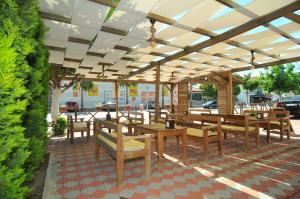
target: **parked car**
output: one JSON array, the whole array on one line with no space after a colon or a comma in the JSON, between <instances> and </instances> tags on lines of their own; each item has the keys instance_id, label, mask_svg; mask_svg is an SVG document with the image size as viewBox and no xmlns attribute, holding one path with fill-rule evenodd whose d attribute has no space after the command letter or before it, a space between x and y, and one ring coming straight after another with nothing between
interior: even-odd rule
<instances>
[{"instance_id":1,"label":"parked car","mask_svg":"<svg viewBox=\"0 0 300 199\"><path fill-rule=\"evenodd\" d=\"M287 98L283 101L281 101L277 103L277 107L281 107L286 109L285 110L289 111L291 115L300 115L300 95L294 95L296 96L292 96Z\"/></svg>"},{"instance_id":2,"label":"parked car","mask_svg":"<svg viewBox=\"0 0 300 199\"><path fill-rule=\"evenodd\" d=\"M65 108L66 106L67 108L68 113L69 111L73 111L78 110L78 106L77 102L69 101L68 100L65 104Z\"/></svg>"},{"instance_id":3,"label":"parked car","mask_svg":"<svg viewBox=\"0 0 300 199\"><path fill-rule=\"evenodd\" d=\"M216 101L209 101L205 103L204 102L203 107L205 109L214 109L218 108L218 105Z\"/></svg>"},{"instance_id":4,"label":"parked car","mask_svg":"<svg viewBox=\"0 0 300 199\"><path fill-rule=\"evenodd\" d=\"M109 108L109 111L115 111L116 109L116 103L110 102L110 101L106 103L102 106L102 110L107 111Z\"/></svg>"},{"instance_id":5,"label":"parked car","mask_svg":"<svg viewBox=\"0 0 300 199\"><path fill-rule=\"evenodd\" d=\"M155 109L155 101L148 101L148 109ZM147 109L147 102L145 102L144 105L144 109Z\"/></svg>"}]
</instances>

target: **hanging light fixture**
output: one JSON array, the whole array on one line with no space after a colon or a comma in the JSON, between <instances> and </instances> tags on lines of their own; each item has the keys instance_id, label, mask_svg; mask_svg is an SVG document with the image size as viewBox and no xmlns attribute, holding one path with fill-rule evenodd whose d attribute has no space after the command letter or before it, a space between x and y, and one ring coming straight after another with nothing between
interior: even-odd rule
<instances>
[{"instance_id":1,"label":"hanging light fixture","mask_svg":"<svg viewBox=\"0 0 300 199\"><path fill-rule=\"evenodd\" d=\"M255 69L255 65L254 62L255 58L254 55L254 51L253 50L249 51L251 52L251 64L250 69L253 69L251 70Z\"/></svg>"},{"instance_id":2,"label":"hanging light fixture","mask_svg":"<svg viewBox=\"0 0 300 199\"><path fill-rule=\"evenodd\" d=\"M151 25L150 27L150 31L151 35L149 40L150 42L151 47L154 48L156 46L155 39L156 41L155 36L156 30L154 26L156 21L155 19L151 18L150 21Z\"/></svg>"},{"instance_id":3,"label":"hanging light fixture","mask_svg":"<svg viewBox=\"0 0 300 199\"><path fill-rule=\"evenodd\" d=\"M105 67L106 66L102 65L102 69L101 76L99 73L97 77L100 79L103 79L104 81L105 77L105 73L104 75L105 71Z\"/></svg>"}]
</instances>

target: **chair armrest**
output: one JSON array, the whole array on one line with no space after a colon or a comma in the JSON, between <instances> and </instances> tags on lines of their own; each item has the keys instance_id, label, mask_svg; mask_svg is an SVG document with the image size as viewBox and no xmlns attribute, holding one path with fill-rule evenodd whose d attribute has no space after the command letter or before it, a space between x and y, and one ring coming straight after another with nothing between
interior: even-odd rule
<instances>
[{"instance_id":1,"label":"chair armrest","mask_svg":"<svg viewBox=\"0 0 300 199\"><path fill-rule=\"evenodd\" d=\"M203 126L202 129L205 130L207 129L208 130L217 128L217 125L216 124L212 124L208 126Z\"/></svg>"},{"instance_id":2,"label":"chair armrest","mask_svg":"<svg viewBox=\"0 0 300 199\"><path fill-rule=\"evenodd\" d=\"M143 134L145 135L131 136L124 136L123 139L125 140L140 139L151 139L155 138L155 135L153 134Z\"/></svg>"}]
</instances>

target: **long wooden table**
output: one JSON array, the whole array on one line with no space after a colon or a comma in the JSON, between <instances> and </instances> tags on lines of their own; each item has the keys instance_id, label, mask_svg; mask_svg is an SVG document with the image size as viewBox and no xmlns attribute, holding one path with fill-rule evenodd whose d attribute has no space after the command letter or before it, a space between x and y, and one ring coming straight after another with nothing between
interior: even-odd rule
<instances>
[{"instance_id":1,"label":"long wooden table","mask_svg":"<svg viewBox=\"0 0 300 199\"><path fill-rule=\"evenodd\" d=\"M187 129L186 127L182 127L176 126L176 128L174 129L166 129L164 124L160 124L156 123L157 124L143 124L134 126L135 133L138 135L143 134L154 134L156 137L156 149L158 153L158 165L159 169L163 169L163 163L164 159L163 154L164 138L167 137L177 136L178 137L182 137L182 161L185 165L187 158Z\"/></svg>"}]
</instances>

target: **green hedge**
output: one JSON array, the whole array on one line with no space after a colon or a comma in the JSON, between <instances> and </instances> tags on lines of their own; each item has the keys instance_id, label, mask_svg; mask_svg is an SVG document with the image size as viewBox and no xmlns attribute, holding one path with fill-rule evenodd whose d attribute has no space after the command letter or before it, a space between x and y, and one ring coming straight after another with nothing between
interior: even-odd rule
<instances>
[{"instance_id":1,"label":"green hedge","mask_svg":"<svg viewBox=\"0 0 300 199\"><path fill-rule=\"evenodd\" d=\"M47 62L48 57L48 53L42 41L44 33L44 27L38 14L37 0L2 0L0 3L0 103L0 198L24 198L29 189L23 184L27 181L32 179L35 169L39 166L43 159L45 145L47 137L46 136L47 125L46 121L48 93L49 69Z\"/></svg>"}]
</instances>

